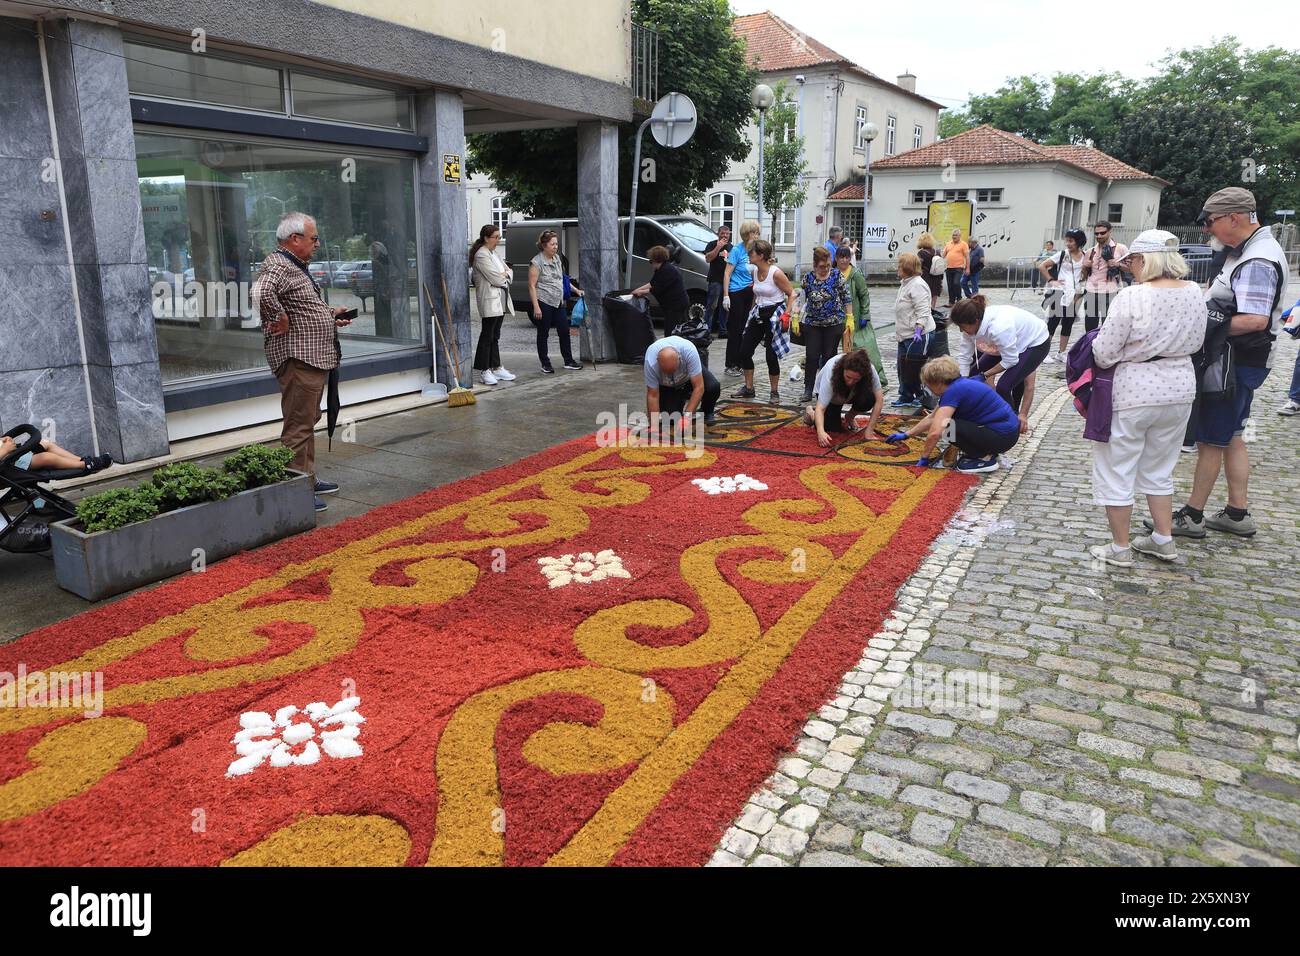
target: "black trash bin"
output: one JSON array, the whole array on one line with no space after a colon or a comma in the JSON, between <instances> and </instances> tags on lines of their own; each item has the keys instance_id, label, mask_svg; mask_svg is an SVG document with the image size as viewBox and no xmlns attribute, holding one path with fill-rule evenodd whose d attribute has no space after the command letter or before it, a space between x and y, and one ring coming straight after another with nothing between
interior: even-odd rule
<instances>
[{"instance_id":1,"label":"black trash bin","mask_svg":"<svg viewBox=\"0 0 1300 956\"><path fill-rule=\"evenodd\" d=\"M930 345L927 358L934 358L950 354L948 331L949 318L947 313L937 310L932 310L932 315L936 327Z\"/></svg>"},{"instance_id":2,"label":"black trash bin","mask_svg":"<svg viewBox=\"0 0 1300 956\"><path fill-rule=\"evenodd\" d=\"M619 297L628 292L612 292L603 297L602 304L614 336L617 359L620 364L639 364L643 362L646 350L655 340L655 334L645 299L638 296L626 301Z\"/></svg>"}]
</instances>

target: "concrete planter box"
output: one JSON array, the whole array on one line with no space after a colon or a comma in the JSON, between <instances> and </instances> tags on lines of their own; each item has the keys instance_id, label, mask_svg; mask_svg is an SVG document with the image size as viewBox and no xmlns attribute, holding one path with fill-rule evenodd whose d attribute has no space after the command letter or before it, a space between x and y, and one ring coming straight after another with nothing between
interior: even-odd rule
<instances>
[{"instance_id":1,"label":"concrete planter box","mask_svg":"<svg viewBox=\"0 0 1300 956\"><path fill-rule=\"evenodd\" d=\"M58 586L89 600L100 600L192 569L195 548L203 548L205 564L316 527L312 477L292 470L290 480L245 491L226 499L187 507L116 529L88 534L81 530L79 519L68 519L51 525L53 558Z\"/></svg>"}]
</instances>

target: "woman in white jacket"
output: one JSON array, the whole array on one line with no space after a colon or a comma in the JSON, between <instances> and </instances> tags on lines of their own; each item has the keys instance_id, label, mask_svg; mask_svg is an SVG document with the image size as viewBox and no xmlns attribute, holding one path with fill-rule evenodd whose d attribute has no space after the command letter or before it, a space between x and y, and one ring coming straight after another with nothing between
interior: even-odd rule
<instances>
[{"instance_id":1,"label":"woman in white jacket","mask_svg":"<svg viewBox=\"0 0 1300 956\"><path fill-rule=\"evenodd\" d=\"M921 408L922 389L920 371L925 362L936 327L931 308L932 295L930 285L921 274L922 268L920 256L909 252L899 256L897 272L901 282L895 305L897 349L897 369L899 380L899 398L891 404L895 407Z\"/></svg>"},{"instance_id":2,"label":"woman in white jacket","mask_svg":"<svg viewBox=\"0 0 1300 956\"><path fill-rule=\"evenodd\" d=\"M961 332L956 355L962 376L979 376L992 386L996 380L996 390L1019 416L1022 433L1028 430L1028 417L1033 401L1036 369L1045 359L1050 349L1050 336L1045 320L1028 311L1011 305L988 305L983 294L960 300L948 316Z\"/></svg>"},{"instance_id":3,"label":"woman in white jacket","mask_svg":"<svg viewBox=\"0 0 1300 956\"><path fill-rule=\"evenodd\" d=\"M499 348L499 338L510 301L509 289L514 273L497 255L495 250L501 239L501 231L495 224L482 226L479 237L470 250L470 260L474 279L477 308L482 321L482 327L476 349L473 367L484 385L494 385L501 381L511 381L517 377L502 366Z\"/></svg>"}]
</instances>

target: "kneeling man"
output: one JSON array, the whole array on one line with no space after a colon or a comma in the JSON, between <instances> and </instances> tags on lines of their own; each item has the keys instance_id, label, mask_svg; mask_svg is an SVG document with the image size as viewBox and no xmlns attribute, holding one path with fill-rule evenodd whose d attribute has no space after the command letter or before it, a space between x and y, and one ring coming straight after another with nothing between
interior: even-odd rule
<instances>
[{"instance_id":1,"label":"kneeling man","mask_svg":"<svg viewBox=\"0 0 1300 956\"><path fill-rule=\"evenodd\" d=\"M713 423L715 406L721 391L720 383L703 364L696 346L683 337L672 335L660 339L647 349L644 361L647 411L653 434L660 431L660 413L676 417L676 428L686 435L685 423L699 410L703 413L706 426Z\"/></svg>"}]
</instances>

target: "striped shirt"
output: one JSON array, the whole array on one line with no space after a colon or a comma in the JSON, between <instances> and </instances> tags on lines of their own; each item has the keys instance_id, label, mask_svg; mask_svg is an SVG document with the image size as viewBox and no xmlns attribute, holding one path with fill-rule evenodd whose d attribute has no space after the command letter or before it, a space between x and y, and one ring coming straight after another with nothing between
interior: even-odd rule
<instances>
[{"instance_id":1,"label":"striped shirt","mask_svg":"<svg viewBox=\"0 0 1300 956\"><path fill-rule=\"evenodd\" d=\"M314 282L305 270L306 264L291 255L282 255L277 251L266 257L254 286L253 298L264 328L264 349L269 367L275 373L291 357L319 369L330 370L339 364L335 343L336 328L333 310L324 303ZM273 335L269 327L282 313L289 317L289 328L286 334Z\"/></svg>"}]
</instances>

